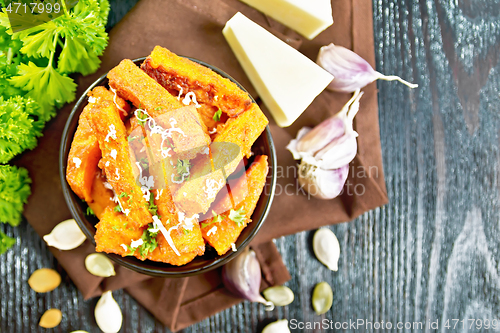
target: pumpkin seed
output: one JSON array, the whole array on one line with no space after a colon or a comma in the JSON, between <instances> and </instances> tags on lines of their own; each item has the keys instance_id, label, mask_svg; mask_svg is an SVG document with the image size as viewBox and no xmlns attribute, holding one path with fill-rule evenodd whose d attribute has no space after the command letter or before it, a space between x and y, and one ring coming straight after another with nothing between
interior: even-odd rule
<instances>
[{"instance_id":1,"label":"pumpkin seed","mask_svg":"<svg viewBox=\"0 0 500 333\"><path fill-rule=\"evenodd\" d=\"M87 256L85 260L85 266L88 271L92 274L96 276L103 277L108 277L116 275L113 263L111 261L108 257L103 254L99 253L94 253Z\"/></svg>"},{"instance_id":2,"label":"pumpkin seed","mask_svg":"<svg viewBox=\"0 0 500 333\"><path fill-rule=\"evenodd\" d=\"M263 330L262 329L262 333L290 333L290 331L288 327L288 323L287 319L282 319L284 320L279 320L269 324L265 326Z\"/></svg>"},{"instance_id":3,"label":"pumpkin seed","mask_svg":"<svg viewBox=\"0 0 500 333\"><path fill-rule=\"evenodd\" d=\"M333 301L333 292L330 286L327 282L319 282L315 287L313 293L312 300L312 304L315 311L318 315L324 314L331 308Z\"/></svg>"},{"instance_id":4,"label":"pumpkin seed","mask_svg":"<svg viewBox=\"0 0 500 333\"><path fill-rule=\"evenodd\" d=\"M317 259L331 270L336 272L338 269L338 262L340 254L340 246L337 238L331 230L327 228L320 228L315 232L313 239L313 249Z\"/></svg>"},{"instance_id":5,"label":"pumpkin seed","mask_svg":"<svg viewBox=\"0 0 500 333\"><path fill-rule=\"evenodd\" d=\"M111 291L108 291L103 294L99 300L96 305L95 312L95 317L97 324L102 331L106 333L116 333L121 329L122 323L123 318L122 313L118 304L114 299Z\"/></svg>"},{"instance_id":6,"label":"pumpkin seed","mask_svg":"<svg viewBox=\"0 0 500 333\"><path fill-rule=\"evenodd\" d=\"M55 226L53 230L48 234L43 237L47 244L60 250L71 250L76 248L82 244L85 241L86 237L83 233L74 219L70 219L62 222Z\"/></svg>"},{"instance_id":7,"label":"pumpkin seed","mask_svg":"<svg viewBox=\"0 0 500 333\"><path fill-rule=\"evenodd\" d=\"M73 331L69 333L89 333L87 331L79 330L77 331Z\"/></svg>"},{"instance_id":8,"label":"pumpkin seed","mask_svg":"<svg viewBox=\"0 0 500 333\"><path fill-rule=\"evenodd\" d=\"M61 282L61 276L55 270L47 268L42 268L37 270L32 274L28 280L28 283L35 292L42 293L48 292L53 290L59 286Z\"/></svg>"},{"instance_id":9,"label":"pumpkin seed","mask_svg":"<svg viewBox=\"0 0 500 333\"><path fill-rule=\"evenodd\" d=\"M62 313L60 310L56 309L48 309L42 316L38 325L44 328L53 328L59 325L62 319Z\"/></svg>"},{"instance_id":10,"label":"pumpkin seed","mask_svg":"<svg viewBox=\"0 0 500 333\"><path fill-rule=\"evenodd\" d=\"M294 298L294 294L292 290L285 286L274 286L276 287L271 287L264 290L263 294L265 298L273 303L277 306L285 306L293 302Z\"/></svg>"}]
</instances>

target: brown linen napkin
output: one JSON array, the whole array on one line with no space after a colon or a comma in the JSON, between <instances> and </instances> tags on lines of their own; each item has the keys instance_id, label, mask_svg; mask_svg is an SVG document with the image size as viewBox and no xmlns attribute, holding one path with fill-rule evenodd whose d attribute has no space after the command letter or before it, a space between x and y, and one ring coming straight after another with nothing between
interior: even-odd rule
<instances>
[{"instance_id":1,"label":"brown linen napkin","mask_svg":"<svg viewBox=\"0 0 500 333\"><path fill-rule=\"evenodd\" d=\"M341 0L332 2L335 24L312 41L304 40L292 31L237 0L168 0L141 0L110 33L110 43L102 59L102 65L98 73L78 80L78 96L100 75L113 67L124 58L132 59L148 55L155 45L162 45L179 54L194 57L221 68L246 87L253 96L258 97L221 33L224 23L238 11L267 28L311 58L315 58L320 46L333 42L353 49L373 65L374 58L371 1ZM352 189L364 190L364 194L356 196L345 193L335 200L323 201L305 196L298 189L293 171L295 164L285 147L301 126L317 124L326 117L339 111L350 96L324 91L291 127L284 129L277 127L270 116L271 128L278 155L278 190L269 216L253 245L262 266L263 278L262 287L285 283L290 277L275 246L269 240L283 235L349 220L366 211L386 203L387 199L382 168L376 90L374 83L365 89L355 127L360 134L358 140L359 152L351 167L359 175L349 178ZM89 241L73 251L51 250L79 289L86 298L100 295L103 291L124 288L135 298L174 332L242 301L232 296L222 287L219 270L183 279L166 279L152 278L118 267L116 277L104 279L89 275L84 266L84 257L95 250ZM62 195L57 161L61 133L72 106L68 104L47 127L37 149L21 156L17 164L28 168L33 181L32 194L26 207L25 216L39 235L47 234L58 222L71 217ZM284 195L286 189L295 194ZM359 171L365 169L367 174L363 176Z\"/></svg>"}]
</instances>

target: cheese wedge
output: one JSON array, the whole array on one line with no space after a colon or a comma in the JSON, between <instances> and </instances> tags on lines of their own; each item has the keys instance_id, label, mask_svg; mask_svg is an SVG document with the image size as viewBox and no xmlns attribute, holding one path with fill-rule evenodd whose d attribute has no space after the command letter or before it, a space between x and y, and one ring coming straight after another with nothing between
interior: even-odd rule
<instances>
[{"instance_id":1,"label":"cheese wedge","mask_svg":"<svg viewBox=\"0 0 500 333\"><path fill-rule=\"evenodd\" d=\"M223 34L259 95L268 108L280 127L286 127L292 124L333 79L333 76L302 54L270 33L260 26L238 12L226 24L223 30Z\"/></svg>"},{"instance_id":2,"label":"cheese wedge","mask_svg":"<svg viewBox=\"0 0 500 333\"><path fill-rule=\"evenodd\" d=\"M277 21L299 33L310 40L314 38L333 23L332 9L330 0L239 0L268 15Z\"/></svg>"}]
</instances>

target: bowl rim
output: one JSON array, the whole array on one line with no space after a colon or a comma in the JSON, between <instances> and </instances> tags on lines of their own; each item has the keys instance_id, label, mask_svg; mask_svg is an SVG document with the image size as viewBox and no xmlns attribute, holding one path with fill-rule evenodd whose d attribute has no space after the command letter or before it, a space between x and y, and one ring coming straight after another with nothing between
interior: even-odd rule
<instances>
[{"instance_id":1,"label":"bowl rim","mask_svg":"<svg viewBox=\"0 0 500 333\"><path fill-rule=\"evenodd\" d=\"M68 154L74 135L69 139L70 128L74 118L80 116L81 105L86 101L88 92L105 81L108 71L93 82L81 95L73 107L65 124L59 149L59 174L65 201L73 217L88 240L95 246L94 234L88 229L76 208L73 196L74 194L66 179L67 155L65 151L68 146ZM137 263L131 262L118 255L114 254L102 253L120 265L137 272L151 276L158 277L179 278L197 275L217 268L225 264L239 255L242 251L228 251L227 253L212 260L209 264L180 272L176 271L166 271L159 268L151 267L141 267L142 260ZM269 195L264 205L263 213L257 221L251 221L257 225L243 241L239 247L242 250L247 247L261 228L267 217L275 195L277 168L277 158L274 143L269 126L268 124L261 135L265 132L269 143L270 154L269 159L271 163L269 165L271 175ZM181 56L209 68L220 75L234 82L239 88L248 93L244 87L229 75L223 71L216 67L191 57ZM147 57L142 57L131 60L136 64L142 63ZM175 267L183 267L181 266L175 266L165 263L164 265ZM248 94L252 101L256 103L252 96Z\"/></svg>"}]
</instances>

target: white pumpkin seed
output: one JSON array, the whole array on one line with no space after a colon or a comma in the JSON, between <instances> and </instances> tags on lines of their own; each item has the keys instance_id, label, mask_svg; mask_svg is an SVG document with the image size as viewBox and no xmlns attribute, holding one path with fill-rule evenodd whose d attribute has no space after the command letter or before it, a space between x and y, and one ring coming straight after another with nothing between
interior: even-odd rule
<instances>
[{"instance_id":1,"label":"white pumpkin seed","mask_svg":"<svg viewBox=\"0 0 500 333\"><path fill-rule=\"evenodd\" d=\"M276 286L265 289L263 292L264 297L269 301L273 303L277 306L285 306L293 302L294 298L294 294L292 290L285 286Z\"/></svg>"},{"instance_id":2,"label":"white pumpkin seed","mask_svg":"<svg viewBox=\"0 0 500 333\"><path fill-rule=\"evenodd\" d=\"M262 331L262 333L290 333L290 331L288 327L288 323L287 319L282 319L284 320L279 320L266 325Z\"/></svg>"},{"instance_id":3,"label":"white pumpkin seed","mask_svg":"<svg viewBox=\"0 0 500 333\"><path fill-rule=\"evenodd\" d=\"M41 293L45 293L51 291L55 289L60 285L61 281L61 276L55 270L47 268L44 268L34 271L28 280L28 283L32 289L36 292Z\"/></svg>"},{"instance_id":4,"label":"white pumpkin seed","mask_svg":"<svg viewBox=\"0 0 500 333\"><path fill-rule=\"evenodd\" d=\"M60 223L48 234L43 237L47 244L60 250L71 250L76 248L82 244L85 241L86 237L83 233L74 219L70 219L64 221Z\"/></svg>"},{"instance_id":5,"label":"white pumpkin seed","mask_svg":"<svg viewBox=\"0 0 500 333\"><path fill-rule=\"evenodd\" d=\"M105 333L117 333L120 329L122 325L123 318L122 313L118 304L114 299L111 291L108 291L103 294L99 300L96 305L95 312L95 317L97 324L101 330Z\"/></svg>"},{"instance_id":6,"label":"white pumpkin seed","mask_svg":"<svg viewBox=\"0 0 500 333\"><path fill-rule=\"evenodd\" d=\"M73 331L69 333L89 333L87 331L79 330L77 331Z\"/></svg>"},{"instance_id":7,"label":"white pumpkin seed","mask_svg":"<svg viewBox=\"0 0 500 333\"><path fill-rule=\"evenodd\" d=\"M53 328L59 325L62 320L62 313L60 310L56 309L48 309L42 316L38 325L44 328Z\"/></svg>"},{"instance_id":8,"label":"white pumpkin seed","mask_svg":"<svg viewBox=\"0 0 500 333\"><path fill-rule=\"evenodd\" d=\"M336 272L338 269L338 262L340 255L340 247L339 242L336 236L330 229L326 228L320 228L315 232L313 239L313 249L317 259L331 270Z\"/></svg>"},{"instance_id":9,"label":"white pumpkin seed","mask_svg":"<svg viewBox=\"0 0 500 333\"><path fill-rule=\"evenodd\" d=\"M85 266L88 271L92 274L96 276L103 277L108 277L116 275L113 263L111 261L108 257L101 253L94 253L87 256L85 260Z\"/></svg>"},{"instance_id":10,"label":"white pumpkin seed","mask_svg":"<svg viewBox=\"0 0 500 333\"><path fill-rule=\"evenodd\" d=\"M319 315L326 313L331 307L333 303L333 292L330 286L327 282L319 282L315 287L313 293L312 300L312 304L315 312Z\"/></svg>"}]
</instances>

